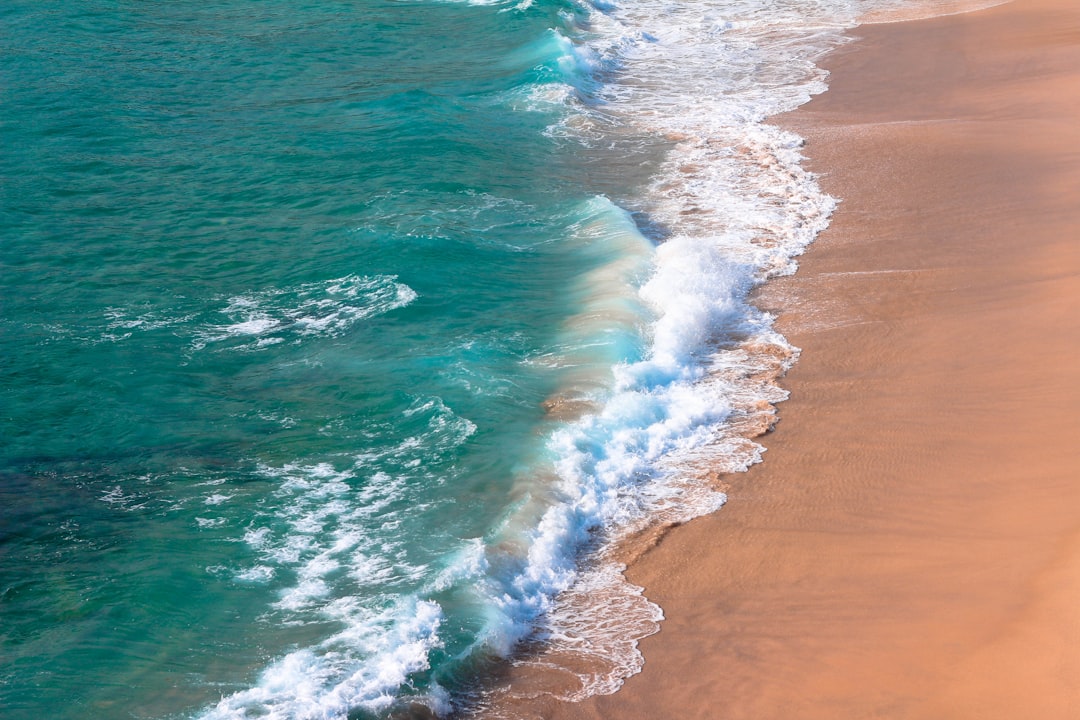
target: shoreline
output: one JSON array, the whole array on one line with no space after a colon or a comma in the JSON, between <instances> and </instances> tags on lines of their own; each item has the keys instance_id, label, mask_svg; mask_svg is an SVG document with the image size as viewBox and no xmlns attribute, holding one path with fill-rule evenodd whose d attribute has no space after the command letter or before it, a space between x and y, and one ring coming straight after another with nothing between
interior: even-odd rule
<instances>
[{"instance_id":1,"label":"shoreline","mask_svg":"<svg viewBox=\"0 0 1080 720\"><path fill-rule=\"evenodd\" d=\"M626 575L667 615L659 633L640 641L646 667L614 694L574 703L538 698L521 716L568 719L686 717L1073 718L1080 712L1080 485L1080 454L1073 408L1080 405L1080 327L1074 314L1080 300L1080 11L1064 0L1030 0L960 15L861 26L852 32L859 40L831 53L822 64L832 72L829 91L789 115L771 119L807 138L805 153L824 190L843 200L829 227L803 257L797 275L772 281L758 294L758 304L778 315L776 326L803 354L781 385L790 392L762 464L725 478L729 500L723 511L671 529L635 554Z\"/></svg>"}]
</instances>

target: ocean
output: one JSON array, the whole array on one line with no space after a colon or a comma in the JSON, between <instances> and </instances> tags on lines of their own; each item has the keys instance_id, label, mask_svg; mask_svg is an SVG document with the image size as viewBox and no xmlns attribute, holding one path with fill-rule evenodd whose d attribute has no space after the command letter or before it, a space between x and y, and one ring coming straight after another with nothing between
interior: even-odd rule
<instances>
[{"instance_id":1,"label":"ocean","mask_svg":"<svg viewBox=\"0 0 1080 720\"><path fill-rule=\"evenodd\" d=\"M408 713L491 714L516 691L497 682L507 665L544 667L559 677L547 691L570 699L613 691L642 665L635 642L659 628L663 611L622 578L614 547L640 530L717 510L725 498L709 473L742 471L762 457L753 436L767 428L784 393L775 381L798 355L747 296L767 278L789 272L836 205L800 166L801 139L764 122L826 88L815 59L839 44L865 4L846 0L620 0L499 0L177 1L8 0L0 10L0 129L0 704L5 718L384 718Z\"/></svg>"}]
</instances>

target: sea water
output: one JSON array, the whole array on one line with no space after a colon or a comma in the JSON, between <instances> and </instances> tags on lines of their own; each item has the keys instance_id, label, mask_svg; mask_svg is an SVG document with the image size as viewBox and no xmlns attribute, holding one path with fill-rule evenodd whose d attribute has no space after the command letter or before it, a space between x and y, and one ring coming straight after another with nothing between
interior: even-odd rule
<instances>
[{"instance_id":1,"label":"sea water","mask_svg":"<svg viewBox=\"0 0 1080 720\"><path fill-rule=\"evenodd\" d=\"M746 299L752 287L781 272L825 224L834 204L799 166L799 139L763 122L825 88L814 60L837 44L864 4L842 0L579 1L285 0L146 3L80 0L7 0L0 9L0 627L0 704L4 718L377 718L422 705L441 715L493 704L492 670L504 662L562 664L564 698L612 691L641 665L635 640L655 630L663 612L623 580L607 548L636 529L717 509L725 498L702 477L702 467L739 471L761 458L745 427L784 396L773 381L796 353Z\"/></svg>"}]
</instances>

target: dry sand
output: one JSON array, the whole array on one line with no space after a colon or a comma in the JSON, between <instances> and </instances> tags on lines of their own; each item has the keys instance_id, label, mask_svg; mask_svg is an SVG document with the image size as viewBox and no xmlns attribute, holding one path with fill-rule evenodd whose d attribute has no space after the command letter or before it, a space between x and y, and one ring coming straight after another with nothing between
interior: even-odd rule
<instances>
[{"instance_id":1,"label":"dry sand","mask_svg":"<svg viewBox=\"0 0 1080 720\"><path fill-rule=\"evenodd\" d=\"M627 573L668 615L660 633L642 642L646 667L616 694L576 704L540 702L536 712L550 718L789 720L876 718L1080 719L1080 332L1080 4L1074 0L1020 0L989 10L928 20L860 27L857 41L825 60L833 74L828 92L781 122L808 138L807 153L826 190L844 200L831 226L804 258L797 276L770 285L759 301L781 314L777 325L804 353L783 383L790 391L764 463L732 479L728 505L719 513L674 529Z\"/></svg>"}]
</instances>

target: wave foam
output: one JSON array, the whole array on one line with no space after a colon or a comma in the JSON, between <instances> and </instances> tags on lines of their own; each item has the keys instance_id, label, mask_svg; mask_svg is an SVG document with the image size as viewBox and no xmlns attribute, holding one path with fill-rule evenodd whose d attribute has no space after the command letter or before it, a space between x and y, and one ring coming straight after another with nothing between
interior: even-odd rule
<instances>
[{"instance_id":1,"label":"wave foam","mask_svg":"<svg viewBox=\"0 0 1080 720\"><path fill-rule=\"evenodd\" d=\"M197 351L209 347L222 350L258 350L267 346L289 341L297 343L308 337L334 337L346 332L357 323L408 305L417 299L416 292L392 276L368 276L348 275L340 278L242 294L226 298L224 307L214 311L189 313L179 317L114 307L106 310L107 325L97 342L122 342L137 332L143 333L167 330L174 334L191 333L190 347Z\"/></svg>"},{"instance_id":2,"label":"wave foam","mask_svg":"<svg viewBox=\"0 0 1080 720\"><path fill-rule=\"evenodd\" d=\"M229 297L228 305L218 312L230 319L227 323L211 324L197 331L193 345L197 350L213 344L232 349L251 349L291 339L296 343L305 336L336 336L345 332L355 323L411 304L417 297L415 291L390 276L365 277L351 275L319 283L308 283L293 288L277 289ZM255 344L248 340L249 336L256 336Z\"/></svg>"},{"instance_id":3,"label":"wave foam","mask_svg":"<svg viewBox=\"0 0 1080 720\"><path fill-rule=\"evenodd\" d=\"M661 611L621 577L610 550L620 541L654 524L683 521L719 508L726 499L717 483L706 480L720 472L741 471L760 460L763 448L751 439L772 425L775 403L787 396L775 383L798 352L771 329L772 318L748 303L749 291L769 278L794 271L794 259L826 225L835 204L800 166L800 138L762 122L769 116L798 106L825 89L824 75L813 60L844 40L840 32L853 25L853 8L843 0L811 2L702 2L691 6L648 1L595 7L583 37L605 80L554 133L594 144L613 123L669 139L673 150L638 208L667 233L651 258L652 270L639 292L640 319L649 319L648 342L642 357L618 363L599 408L552 434L548 447L556 473L504 531L524 534L513 570L491 600L520 630L508 640L519 641L539 618L545 645L516 660L540 677L570 673L577 681L558 680L542 691L569 700L614 691L642 665L635 641L657 630ZM516 690L498 689L482 703L494 718ZM582 549L591 559L581 571Z\"/></svg>"},{"instance_id":4,"label":"wave foam","mask_svg":"<svg viewBox=\"0 0 1080 720\"><path fill-rule=\"evenodd\" d=\"M393 704L396 692L411 674L429 668L429 652L442 644L437 634L443 616L437 603L408 599L377 615L358 618L346 602L335 607L348 621L347 629L329 638L315 647L292 652L266 668L253 688L223 698L218 705L201 716L205 720L238 720L257 716L273 720L321 720L346 717L350 711L360 708L377 712ZM447 708L446 696L436 688L425 700L437 711ZM357 662L356 656L363 656L363 662Z\"/></svg>"},{"instance_id":5,"label":"wave foam","mask_svg":"<svg viewBox=\"0 0 1080 720\"><path fill-rule=\"evenodd\" d=\"M362 454L335 465L329 462L261 467L261 474L273 487L240 539L254 556L254 564L232 569L233 578L240 583L273 583L279 597L261 621L280 625L340 628L326 639L288 653L263 670L252 688L229 695L199 717L210 720L254 717L300 719L344 718L357 708L376 713L391 706L412 674L430 669L430 653L445 644L439 630L445 620L442 608L431 596L455 587L469 587L485 569L481 543L474 538L440 557L441 571L408 560L398 525L424 508L413 493L422 484L410 472L423 476L425 469L407 460L418 453L429 459L450 454L476 432L476 425L456 415L437 398L419 398L402 413L414 433L380 455ZM446 693L435 683L410 701L425 703L440 712L449 707ZM387 457L397 459L402 471L394 475L369 469Z\"/></svg>"}]
</instances>

